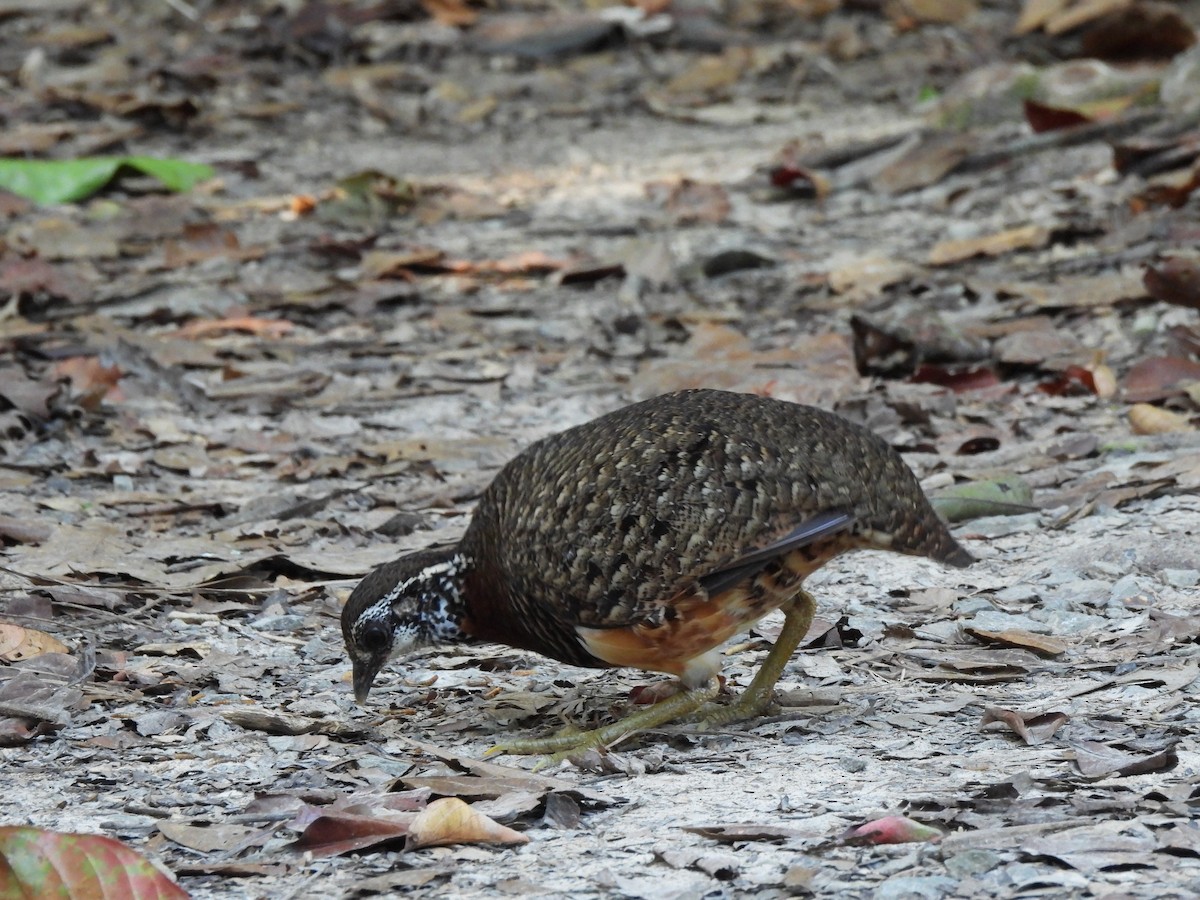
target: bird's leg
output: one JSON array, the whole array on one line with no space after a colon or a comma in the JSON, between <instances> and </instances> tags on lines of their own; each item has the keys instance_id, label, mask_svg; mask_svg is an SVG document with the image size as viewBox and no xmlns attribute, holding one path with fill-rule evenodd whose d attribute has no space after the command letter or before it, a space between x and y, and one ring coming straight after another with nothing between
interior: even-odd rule
<instances>
[{"instance_id":1,"label":"bird's leg","mask_svg":"<svg viewBox=\"0 0 1200 900\"><path fill-rule=\"evenodd\" d=\"M685 717L704 707L719 691L719 680L714 678L699 688L682 691L639 712L631 714L612 724L589 731L561 734L542 739L520 740L498 744L489 749L486 755L503 754L554 754L538 765L554 764L583 751L605 747L633 734L658 727Z\"/></svg>"},{"instance_id":2,"label":"bird's leg","mask_svg":"<svg viewBox=\"0 0 1200 900\"><path fill-rule=\"evenodd\" d=\"M773 698L773 690L791 657L811 626L815 611L815 601L808 592L801 590L784 609L785 618L784 625L767 657L744 692L730 704L709 703L697 710L692 718L704 728L716 728L761 714L770 704Z\"/></svg>"},{"instance_id":3,"label":"bird's leg","mask_svg":"<svg viewBox=\"0 0 1200 900\"><path fill-rule=\"evenodd\" d=\"M746 690L732 703L724 705L711 702L719 690L719 679L713 678L702 687L684 691L609 725L589 731L560 734L543 739L521 740L496 744L486 754L550 754L537 766L552 765L584 751L606 747L633 734L683 719L695 720L704 728L716 728L760 714L771 702L774 688L790 658L810 627L815 611L815 600L802 589L784 608L785 618L784 625L770 652Z\"/></svg>"}]
</instances>

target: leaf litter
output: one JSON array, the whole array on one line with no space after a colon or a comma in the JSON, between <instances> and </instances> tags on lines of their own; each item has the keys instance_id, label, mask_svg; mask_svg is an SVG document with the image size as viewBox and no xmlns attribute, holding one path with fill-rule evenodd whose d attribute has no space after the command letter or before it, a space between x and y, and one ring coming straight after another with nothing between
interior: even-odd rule
<instances>
[{"instance_id":1,"label":"leaf litter","mask_svg":"<svg viewBox=\"0 0 1200 900\"><path fill-rule=\"evenodd\" d=\"M1184 86L1196 68L1194 3L1169 16L1137 3L1138 29L1104 5L1026 3L1022 12L963 3L742 5L729 15L654 4L606 11L486 9L432 1L402 15L365 3L200 9L201 30L174 4L81 31L68 26L72 4L15 6L11 21L47 38L16 79L5 152L68 160L123 153L212 164L217 178L170 199L151 180L123 179L86 205L39 208L1 197L0 305L0 622L0 733L7 778L3 821L58 832L103 832L164 863L194 897L406 890L424 896L522 894L906 896L1189 892L1200 874L1194 828L1200 504L1195 279L1196 115ZM528 441L645 395L703 384L822 404L870 426L902 450L982 562L953 576L923 562L861 553L811 579L825 618L778 684L778 713L712 734L666 728L547 775L478 757L510 733L596 725L659 690L642 672L580 672L507 647L426 654L392 667L366 710L353 706L335 616L358 575L404 551L455 538L489 475ZM779 624L768 618L727 655L729 689L744 688ZM1129 73L1091 58L1046 66L1031 33L1063 52L1151 59ZM943 836L921 852L843 835L901 834ZM128 33L147 51L132 59L119 46ZM166 53L186 33L194 53Z\"/></svg>"}]
</instances>

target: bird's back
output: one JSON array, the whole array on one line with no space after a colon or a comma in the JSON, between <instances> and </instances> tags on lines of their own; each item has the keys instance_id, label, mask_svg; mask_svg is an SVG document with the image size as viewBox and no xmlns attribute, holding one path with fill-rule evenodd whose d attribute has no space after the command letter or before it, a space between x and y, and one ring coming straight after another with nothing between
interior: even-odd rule
<instances>
[{"instance_id":1,"label":"bird's back","mask_svg":"<svg viewBox=\"0 0 1200 900\"><path fill-rule=\"evenodd\" d=\"M932 510L912 471L884 440L840 417L818 409L750 395L702 390L669 394L629 406L533 444L505 466L482 496L462 545L468 556L487 562L479 576L480 617L515 616L526 618L543 644L559 622L604 627L623 625L746 553L770 544L804 521L831 510L844 510L854 517L849 533L838 537L846 546L875 546L962 566L972 561ZM501 621L501 638L522 645L510 630L527 624ZM557 643L572 643L565 631Z\"/></svg>"}]
</instances>

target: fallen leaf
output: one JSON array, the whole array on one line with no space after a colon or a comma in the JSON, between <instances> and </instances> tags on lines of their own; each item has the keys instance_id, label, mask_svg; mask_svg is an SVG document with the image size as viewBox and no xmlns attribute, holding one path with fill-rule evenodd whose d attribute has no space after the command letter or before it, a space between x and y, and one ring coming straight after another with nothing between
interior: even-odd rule
<instances>
[{"instance_id":1,"label":"fallen leaf","mask_svg":"<svg viewBox=\"0 0 1200 900\"><path fill-rule=\"evenodd\" d=\"M229 851L242 846L249 836L258 833L258 829L233 824L216 823L208 825L199 825L163 820L158 823L158 830L170 840L182 846L204 853L211 853L215 851Z\"/></svg>"},{"instance_id":2,"label":"fallen leaf","mask_svg":"<svg viewBox=\"0 0 1200 900\"><path fill-rule=\"evenodd\" d=\"M1039 133L1068 128L1088 123L1093 120L1078 110L1052 106L1030 99L1025 99L1023 104L1025 117L1033 133Z\"/></svg>"},{"instance_id":3,"label":"fallen leaf","mask_svg":"<svg viewBox=\"0 0 1200 900\"><path fill-rule=\"evenodd\" d=\"M1124 400L1134 403L1161 400L1184 393L1189 385L1200 381L1200 363L1180 357L1152 357L1136 364L1126 375L1124 381Z\"/></svg>"},{"instance_id":4,"label":"fallen leaf","mask_svg":"<svg viewBox=\"0 0 1200 900\"><path fill-rule=\"evenodd\" d=\"M1134 434L1150 435L1190 431L1194 430L1187 417L1175 412L1145 403L1138 403L1129 408L1128 417Z\"/></svg>"},{"instance_id":5,"label":"fallen leaf","mask_svg":"<svg viewBox=\"0 0 1200 900\"><path fill-rule=\"evenodd\" d=\"M977 140L974 136L955 133L935 133L919 140L898 158L887 165L871 179L872 186L877 190L891 194L898 194L935 184L952 171L969 155Z\"/></svg>"},{"instance_id":6,"label":"fallen leaf","mask_svg":"<svg viewBox=\"0 0 1200 900\"><path fill-rule=\"evenodd\" d=\"M1018 476L998 476L990 480L969 482L948 488L931 498L931 503L941 516L952 522L959 522L991 515L1020 515L1037 509L1032 502L1032 487Z\"/></svg>"},{"instance_id":7,"label":"fallen leaf","mask_svg":"<svg viewBox=\"0 0 1200 900\"><path fill-rule=\"evenodd\" d=\"M957 263L976 256L998 257L1018 250L1041 248L1049 242L1050 234L1045 227L1034 225L1027 225L992 234L971 238L946 240L935 245L928 255L929 265L942 266Z\"/></svg>"},{"instance_id":8,"label":"fallen leaf","mask_svg":"<svg viewBox=\"0 0 1200 900\"><path fill-rule=\"evenodd\" d=\"M38 656L47 653L55 653L70 654L70 648L56 638L44 632L8 623L0 623L0 661L10 663Z\"/></svg>"},{"instance_id":9,"label":"fallen leaf","mask_svg":"<svg viewBox=\"0 0 1200 900\"><path fill-rule=\"evenodd\" d=\"M888 816L848 829L842 836L842 842L856 844L889 844L936 841L943 836L940 830L901 816Z\"/></svg>"},{"instance_id":10,"label":"fallen leaf","mask_svg":"<svg viewBox=\"0 0 1200 900\"><path fill-rule=\"evenodd\" d=\"M274 339L280 338L294 330L294 323L285 320L263 319L251 316L243 316L231 318L212 320L200 320L189 323L176 332L176 336L186 339L196 339L212 337L233 332L249 334Z\"/></svg>"},{"instance_id":11,"label":"fallen leaf","mask_svg":"<svg viewBox=\"0 0 1200 900\"><path fill-rule=\"evenodd\" d=\"M65 160L0 159L0 187L43 204L65 203L84 199L99 191L123 170L132 169L155 178L171 191L186 191L200 181L212 177L215 171L209 166L171 159L160 159L142 156L117 156Z\"/></svg>"},{"instance_id":12,"label":"fallen leaf","mask_svg":"<svg viewBox=\"0 0 1200 900\"><path fill-rule=\"evenodd\" d=\"M528 843L529 837L502 825L473 809L470 805L454 796L433 801L411 822L406 846L410 849L458 844L490 843L507 845Z\"/></svg>"},{"instance_id":13,"label":"fallen leaf","mask_svg":"<svg viewBox=\"0 0 1200 900\"><path fill-rule=\"evenodd\" d=\"M53 367L54 377L69 380L73 397L83 406L90 409L94 408L103 400L115 403L125 399L118 383L125 373L116 365L105 365L97 356L76 356L61 361Z\"/></svg>"},{"instance_id":14,"label":"fallen leaf","mask_svg":"<svg viewBox=\"0 0 1200 900\"><path fill-rule=\"evenodd\" d=\"M1176 305L1200 310L1200 261L1178 257L1168 257L1157 264L1146 267L1143 279L1143 283L1149 295L1155 299Z\"/></svg>"},{"instance_id":15,"label":"fallen leaf","mask_svg":"<svg viewBox=\"0 0 1200 900\"><path fill-rule=\"evenodd\" d=\"M33 519L21 519L0 515L0 536L16 543L38 544L48 540L52 536L53 530L50 525Z\"/></svg>"},{"instance_id":16,"label":"fallen leaf","mask_svg":"<svg viewBox=\"0 0 1200 900\"><path fill-rule=\"evenodd\" d=\"M732 209L728 194L724 187L715 183L701 182L686 178L670 183L657 182L647 185L647 193L651 199L659 202L670 216L673 224L681 226L699 224L719 224L727 219Z\"/></svg>"},{"instance_id":17,"label":"fallen leaf","mask_svg":"<svg viewBox=\"0 0 1200 900\"><path fill-rule=\"evenodd\" d=\"M387 817L340 814L326 814L317 817L309 823L292 847L309 853L318 858L333 856L364 849L393 841L408 835L411 825L417 814L397 815Z\"/></svg>"},{"instance_id":18,"label":"fallen leaf","mask_svg":"<svg viewBox=\"0 0 1200 900\"><path fill-rule=\"evenodd\" d=\"M715 825L685 826L683 830L724 843L734 843L746 841L783 841L795 837L808 836L807 832L783 826L752 824L735 824L733 825Z\"/></svg>"},{"instance_id":19,"label":"fallen leaf","mask_svg":"<svg viewBox=\"0 0 1200 900\"><path fill-rule=\"evenodd\" d=\"M7 898L45 898L56 897L109 900L187 900L187 893L137 852L112 838L93 834L60 833L32 827L0 826L0 896Z\"/></svg>"},{"instance_id":20,"label":"fallen leaf","mask_svg":"<svg viewBox=\"0 0 1200 900\"><path fill-rule=\"evenodd\" d=\"M1044 656L1057 656L1069 649L1069 644L1059 639L1018 629L1009 629L1002 631L988 631L967 626L965 632L985 643L1030 650Z\"/></svg>"},{"instance_id":21,"label":"fallen leaf","mask_svg":"<svg viewBox=\"0 0 1200 900\"><path fill-rule=\"evenodd\" d=\"M528 780L519 776L509 778L502 776L451 775L427 776L403 777L399 782L410 789L426 789L437 796L475 799L494 799L513 792L522 793L530 792Z\"/></svg>"},{"instance_id":22,"label":"fallen leaf","mask_svg":"<svg viewBox=\"0 0 1200 900\"><path fill-rule=\"evenodd\" d=\"M1068 714L1059 711L1032 715L1005 708L990 707L985 710L981 725L986 726L993 724L1004 724L1031 746L1041 743L1050 737L1069 720Z\"/></svg>"},{"instance_id":23,"label":"fallen leaf","mask_svg":"<svg viewBox=\"0 0 1200 900\"><path fill-rule=\"evenodd\" d=\"M452 27L468 26L474 24L478 17L478 12L462 0L421 0L421 5L430 16L439 24Z\"/></svg>"},{"instance_id":24,"label":"fallen leaf","mask_svg":"<svg viewBox=\"0 0 1200 900\"><path fill-rule=\"evenodd\" d=\"M1148 60L1168 60L1185 51L1196 43L1196 32L1175 4L1150 0L1132 0L1092 23L1082 38L1080 52L1083 57L1117 61Z\"/></svg>"},{"instance_id":25,"label":"fallen leaf","mask_svg":"<svg viewBox=\"0 0 1200 900\"><path fill-rule=\"evenodd\" d=\"M1113 775L1128 776L1171 770L1178 764L1178 758L1174 744L1153 754L1138 756L1092 740L1070 744L1076 755L1076 764L1081 774L1090 777L1104 777Z\"/></svg>"},{"instance_id":26,"label":"fallen leaf","mask_svg":"<svg viewBox=\"0 0 1200 900\"><path fill-rule=\"evenodd\" d=\"M990 367L958 366L945 366L929 364L921 364L909 380L917 384L933 384L948 388L956 393L978 390L995 386L1000 384L1000 379Z\"/></svg>"}]
</instances>

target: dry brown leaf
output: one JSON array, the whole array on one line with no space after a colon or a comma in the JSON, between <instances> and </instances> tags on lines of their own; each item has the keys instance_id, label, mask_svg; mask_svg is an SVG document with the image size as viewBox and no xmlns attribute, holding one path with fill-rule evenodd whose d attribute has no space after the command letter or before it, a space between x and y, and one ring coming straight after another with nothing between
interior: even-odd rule
<instances>
[{"instance_id":1,"label":"dry brown leaf","mask_svg":"<svg viewBox=\"0 0 1200 900\"><path fill-rule=\"evenodd\" d=\"M318 858L328 857L364 849L399 839L408 835L414 815L395 815L387 817L341 814L326 814L318 816L309 823L293 846Z\"/></svg>"},{"instance_id":2,"label":"dry brown leaf","mask_svg":"<svg viewBox=\"0 0 1200 900\"><path fill-rule=\"evenodd\" d=\"M102 399L112 403L121 402L125 397L118 384L124 373L118 365L104 365L97 356L78 356L65 359L55 365L52 370L56 378L65 378L70 381L72 392L83 406L93 409Z\"/></svg>"},{"instance_id":3,"label":"dry brown leaf","mask_svg":"<svg viewBox=\"0 0 1200 900\"><path fill-rule=\"evenodd\" d=\"M1148 266L1145 272L1143 282L1150 296L1164 302L1200 310L1200 260L1177 257L1163 259L1158 265Z\"/></svg>"},{"instance_id":4,"label":"dry brown leaf","mask_svg":"<svg viewBox=\"0 0 1200 900\"><path fill-rule=\"evenodd\" d=\"M473 25L478 17L478 11L472 8L462 0L420 0L422 6L429 15L440 24L454 27Z\"/></svg>"},{"instance_id":5,"label":"dry brown leaf","mask_svg":"<svg viewBox=\"0 0 1200 900\"><path fill-rule=\"evenodd\" d=\"M827 279L830 289L837 294L845 294L853 292L854 297L867 297L877 295L886 287L903 281L915 275L919 270L914 264L905 261L893 259L877 254L873 254L855 260L828 272Z\"/></svg>"},{"instance_id":6,"label":"dry brown leaf","mask_svg":"<svg viewBox=\"0 0 1200 900\"><path fill-rule=\"evenodd\" d=\"M1069 716L1061 711L1032 715L1005 708L991 707L985 710L982 721L983 727L995 723L1002 723L1007 726L1027 744L1031 746L1041 743L1050 737L1069 720Z\"/></svg>"},{"instance_id":7,"label":"dry brown leaf","mask_svg":"<svg viewBox=\"0 0 1200 900\"><path fill-rule=\"evenodd\" d=\"M927 137L879 171L871 180L872 186L877 190L892 194L897 194L935 184L952 171L969 155L976 142L975 137L964 134L945 134L939 133Z\"/></svg>"},{"instance_id":8,"label":"dry brown leaf","mask_svg":"<svg viewBox=\"0 0 1200 900\"><path fill-rule=\"evenodd\" d=\"M696 102L706 102L725 93L742 78L754 60L753 50L746 47L733 47L716 56L702 56L666 83L665 91L676 98L683 97Z\"/></svg>"},{"instance_id":9,"label":"dry brown leaf","mask_svg":"<svg viewBox=\"0 0 1200 900\"><path fill-rule=\"evenodd\" d=\"M455 797L448 797L431 802L410 824L407 846L410 850L424 847L482 843L510 845L528 843L529 837L502 825L473 809L470 805Z\"/></svg>"},{"instance_id":10,"label":"dry brown leaf","mask_svg":"<svg viewBox=\"0 0 1200 900\"><path fill-rule=\"evenodd\" d=\"M1146 403L1133 404L1128 413L1128 416L1132 430L1135 434L1150 435L1190 431L1194 430L1187 417L1166 409Z\"/></svg>"},{"instance_id":11,"label":"dry brown leaf","mask_svg":"<svg viewBox=\"0 0 1200 900\"><path fill-rule=\"evenodd\" d=\"M1178 4L1161 0L1132 0L1090 25L1082 37L1080 52L1083 57L1117 61L1140 60L1168 60L1185 51L1196 43L1196 33L1190 22L1178 8Z\"/></svg>"},{"instance_id":12,"label":"dry brown leaf","mask_svg":"<svg viewBox=\"0 0 1200 900\"><path fill-rule=\"evenodd\" d=\"M5 516L0 515L0 536L16 543L39 544L51 538L53 530L49 524L32 519L24 519Z\"/></svg>"},{"instance_id":13,"label":"dry brown leaf","mask_svg":"<svg viewBox=\"0 0 1200 900\"><path fill-rule=\"evenodd\" d=\"M965 631L972 636L985 643L1030 650L1044 656L1056 656L1066 651L1070 645L1066 642L1059 639L1018 629L1007 629L1003 631L990 631L969 627Z\"/></svg>"},{"instance_id":14,"label":"dry brown leaf","mask_svg":"<svg viewBox=\"0 0 1200 900\"><path fill-rule=\"evenodd\" d=\"M70 648L53 636L41 631L7 623L0 623L0 661L10 663L50 653L71 654Z\"/></svg>"},{"instance_id":15,"label":"dry brown leaf","mask_svg":"<svg viewBox=\"0 0 1200 900\"><path fill-rule=\"evenodd\" d=\"M293 331L295 327L293 323L286 320L264 319L251 316L242 316L215 320L200 320L189 323L176 332L176 336L187 339L207 338L232 332L236 332L271 338L279 338Z\"/></svg>"},{"instance_id":16,"label":"dry brown leaf","mask_svg":"<svg viewBox=\"0 0 1200 900\"><path fill-rule=\"evenodd\" d=\"M242 846L246 839L255 834L259 830L250 827L225 823L215 823L207 825L198 825L167 820L158 822L158 830L171 841L185 847L205 853L216 851L229 851Z\"/></svg>"},{"instance_id":17,"label":"dry brown leaf","mask_svg":"<svg viewBox=\"0 0 1200 900\"><path fill-rule=\"evenodd\" d=\"M684 178L672 183L657 182L647 185L647 194L654 200L661 203L675 225L716 224L726 221L732 209L728 194L724 187L718 184Z\"/></svg>"},{"instance_id":18,"label":"dry brown leaf","mask_svg":"<svg viewBox=\"0 0 1200 900\"><path fill-rule=\"evenodd\" d=\"M1131 402L1140 402L1161 400L1183 393L1189 385L1200 381L1200 362L1180 357L1152 357L1137 363L1125 376L1124 398Z\"/></svg>"},{"instance_id":19,"label":"dry brown leaf","mask_svg":"<svg viewBox=\"0 0 1200 900\"><path fill-rule=\"evenodd\" d=\"M1178 757L1174 745L1152 754L1144 755L1136 755L1098 742L1082 741L1071 745L1076 755L1076 764L1081 774L1090 777L1104 777L1112 775L1128 776L1172 770L1178 764Z\"/></svg>"},{"instance_id":20,"label":"dry brown leaf","mask_svg":"<svg viewBox=\"0 0 1200 900\"><path fill-rule=\"evenodd\" d=\"M1044 226L1028 225L997 233L974 238L949 240L938 243L930 252L928 261L930 265L940 266L958 263L975 256L995 257L1019 250L1040 248L1046 245L1050 236L1049 232Z\"/></svg>"}]
</instances>

